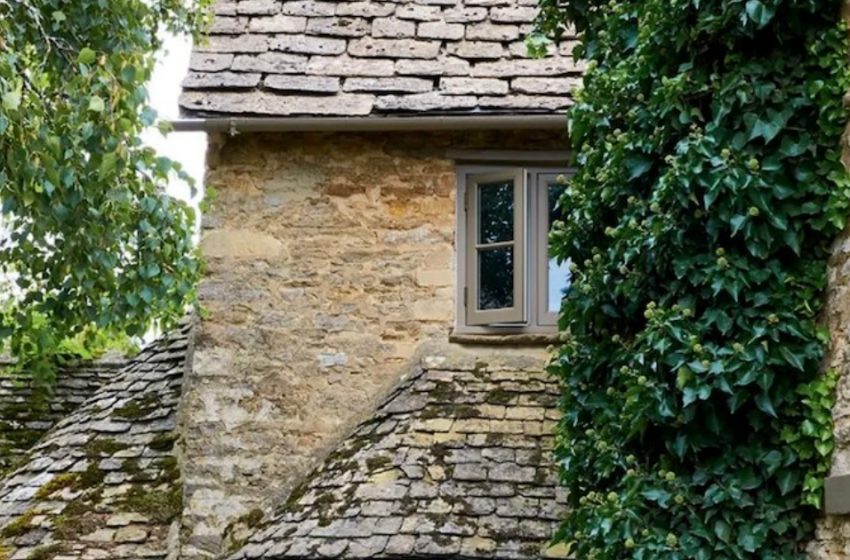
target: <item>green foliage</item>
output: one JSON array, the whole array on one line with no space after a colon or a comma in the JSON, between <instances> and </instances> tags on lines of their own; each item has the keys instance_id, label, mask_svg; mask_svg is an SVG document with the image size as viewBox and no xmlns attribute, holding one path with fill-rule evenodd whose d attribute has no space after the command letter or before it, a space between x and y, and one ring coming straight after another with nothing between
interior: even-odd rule
<instances>
[{"instance_id":1,"label":"green foliage","mask_svg":"<svg viewBox=\"0 0 850 560\"><path fill-rule=\"evenodd\" d=\"M803 559L801 544L810 539L831 451L835 373L819 374L828 336L815 323L823 305L830 242L843 227L850 198L850 181L840 162L840 136L849 116L840 101L848 86L846 30L841 26L838 0L571 0L542 0L539 33L557 37L571 20L581 35L577 55L589 59L588 70L570 117L578 171L562 201L564 216L550 237L557 257L571 260L572 287L563 304L560 328L568 333L550 368L563 382L563 416L557 450L572 509L559 535L579 559Z\"/></svg>"},{"instance_id":2,"label":"green foliage","mask_svg":"<svg viewBox=\"0 0 850 560\"><path fill-rule=\"evenodd\" d=\"M156 115L147 105L146 83L150 77L161 31L197 32L203 25L209 0L133 0L69 2L62 0L0 0L0 221L3 231L0 252L0 343L7 345L25 371L31 371L44 383L51 381L53 357L66 351L69 340L95 347L97 333L134 336L144 333L155 320L167 327L183 314L186 302L193 300L199 265L192 242L195 217L190 207L165 195L164 188L170 177L190 180L180 166L141 144L141 129L154 123Z\"/></svg>"}]
</instances>

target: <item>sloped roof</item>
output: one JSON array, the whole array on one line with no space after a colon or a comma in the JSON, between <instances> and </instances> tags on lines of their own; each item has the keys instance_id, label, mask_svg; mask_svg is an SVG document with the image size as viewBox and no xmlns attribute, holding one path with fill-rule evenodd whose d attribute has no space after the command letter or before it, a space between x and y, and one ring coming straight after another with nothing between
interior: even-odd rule
<instances>
[{"instance_id":1,"label":"sloped roof","mask_svg":"<svg viewBox=\"0 0 850 560\"><path fill-rule=\"evenodd\" d=\"M215 17L207 44L195 48L180 103L186 115L339 116L365 117L420 114L500 114L559 113L567 106L583 69L571 58L572 42L568 41L542 59L529 59L523 41L537 12L536 0L219 0L215 5Z\"/></svg>"},{"instance_id":2,"label":"sloped roof","mask_svg":"<svg viewBox=\"0 0 850 560\"><path fill-rule=\"evenodd\" d=\"M167 554L168 535L172 519L180 512L182 491L179 482L179 469L172 450L176 439L176 419L182 384L188 361L190 324L188 320L177 333L162 338L145 349L74 412L56 424L32 450L24 463L0 481L0 557L14 559L35 557L71 559L164 559Z\"/></svg>"},{"instance_id":3,"label":"sloped roof","mask_svg":"<svg viewBox=\"0 0 850 560\"><path fill-rule=\"evenodd\" d=\"M32 446L57 422L69 414L88 399L95 391L112 378L126 365L126 360L114 356L100 360L70 364L61 368L55 385L48 391L34 384L31 375L3 372L4 367L12 367L15 362L0 358L0 476L19 461Z\"/></svg>"},{"instance_id":4,"label":"sloped roof","mask_svg":"<svg viewBox=\"0 0 850 560\"><path fill-rule=\"evenodd\" d=\"M370 420L362 424L290 498L268 525L257 532L231 560L255 559L380 558L404 558L525 559L565 556L562 547L548 548L548 542L565 513L565 492L559 485L551 455L554 423L558 416L556 383L538 370L489 370L480 364L470 369L421 369L392 393Z\"/></svg>"}]
</instances>

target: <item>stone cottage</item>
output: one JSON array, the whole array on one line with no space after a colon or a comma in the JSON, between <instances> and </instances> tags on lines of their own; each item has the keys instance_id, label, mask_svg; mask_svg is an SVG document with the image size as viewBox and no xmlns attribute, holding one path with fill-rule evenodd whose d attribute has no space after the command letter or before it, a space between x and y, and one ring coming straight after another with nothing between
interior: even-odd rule
<instances>
[{"instance_id":1,"label":"stone cottage","mask_svg":"<svg viewBox=\"0 0 850 560\"><path fill-rule=\"evenodd\" d=\"M202 248L208 267L199 291L205 312L119 367L92 366L81 391L55 405L60 412L37 426L45 435L24 450L0 479L0 560L188 559L451 558L482 560L567 557L566 548L548 544L566 510L551 454L559 388L543 371L547 345L557 341L556 312L570 273L547 257L547 230L557 214L556 200L570 178L565 112L583 69L572 59L570 38L539 60L528 58L523 41L536 14L535 0L218 0L208 43L196 48L184 84L180 129L209 132L207 187L218 193L203 223ZM824 523L812 556L848 558L846 527L838 516ZM834 309L844 309L846 275L832 274ZM844 340L845 316L839 311L829 318L837 343ZM832 270L840 270L850 249L839 242ZM838 471L841 465L850 436L839 434ZM840 363L844 342L833 353Z\"/></svg>"}]
</instances>

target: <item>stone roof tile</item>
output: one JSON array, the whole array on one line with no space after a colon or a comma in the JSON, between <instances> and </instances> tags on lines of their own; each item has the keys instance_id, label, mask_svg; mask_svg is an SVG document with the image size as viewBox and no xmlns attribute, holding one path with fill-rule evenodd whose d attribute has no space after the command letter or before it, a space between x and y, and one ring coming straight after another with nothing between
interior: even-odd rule
<instances>
[{"instance_id":1,"label":"stone roof tile","mask_svg":"<svg viewBox=\"0 0 850 560\"><path fill-rule=\"evenodd\" d=\"M565 107L584 69L569 56L574 43L569 35L563 45L551 47L545 60L531 60L523 41L537 12L536 0L358 0L334 2L323 0L221 0L216 3L209 41L195 48L180 103L186 115L345 116L378 117L393 114L515 114L559 112ZM380 80L350 80L339 87L327 87L333 80L292 80L278 76L299 74L325 78L387 78ZM501 83L469 79L446 82L433 78L440 77L500 79L517 85L507 88ZM550 78L559 82L516 81L516 78ZM349 97L350 92L377 94L369 97ZM416 95L388 96L383 93ZM408 78L428 79L429 83ZM564 97L560 103L551 98Z\"/></svg>"},{"instance_id":2,"label":"stone roof tile","mask_svg":"<svg viewBox=\"0 0 850 560\"><path fill-rule=\"evenodd\" d=\"M455 363L452 369L420 369L394 390L369 421L362 424L292 494L285 505L230 559L307 560L330 557L345 559L388 558L403 560L408 558L529 559L549 556L548 543L565 512L565 490L557 485L556 467L550 457L554 443L554 420L546 420L549 409L557 413L557 383L534 371L489 369L481 364L470 371ZM537 430L525 429L532 423Z\"/></svg>"},{"instance_id":3,"label":"stone roof tile","mask_svg":"<svg viewBox=\"0 0 850 560\"><path fill-rule=\"evenodd\" d=\"M172 522L180 512L182 489L179 483L179 468L173 449L177 440L176 417L185 371L189 364L191 323L187 320L178 331L156 341L131 360L78 408L56 424L30 451L26 459L13 471L0 480L0 548L12 558L56 557L65 560L85 560L97 558L132 560L143 558L164 560L169 554L169 534L172 530Z\"/></svg>"}]
</instances>

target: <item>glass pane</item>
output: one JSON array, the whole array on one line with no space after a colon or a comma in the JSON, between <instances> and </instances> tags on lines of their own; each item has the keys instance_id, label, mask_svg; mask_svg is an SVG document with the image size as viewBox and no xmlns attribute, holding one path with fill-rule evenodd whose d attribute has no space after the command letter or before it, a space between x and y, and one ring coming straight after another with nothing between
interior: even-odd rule
<instances>
[{"instance_id":1,"label":"glass pane","mask_svg":"<svg viewBox=\"0 0 850 560\"><path fill-rule=\"evenodd\" d=\"M514 306L514 262L513 247L502 247L490 249L482 249L478 251L478 277L479 281L478 300L478 309L483 310L509 308Z\"/></svg>"},{"instance_id":2,"label":"glass pane","mask_svg":"<svg viewBox=\"0 0 850 560\"><path fill-rule=\"evenodd\" d=\"M479 226L478 243L485 244L513 240L514 190L513 180L478 184L478 222Z\"/></svg>"},{"instance_id":3,"label":"glass pane","mask_svg":"<svg viewBox=\"0 0 850 560\"><path fill-rule=\"evenodd\" d=\"M556 259L550 258L548 262L548 299L547 308L550 313L556 313L560 311L561 300L564 294L568 291L571 284L571 273L569 269L570 260L558 264Z\"/></svg>"},{"instance_id":4,"label":"glass pane","mask_svg":"<svg viewBox=\"0 0 850 560\"><path fill-rule=\"evenodd\" d=\"M556 220L562 219L562 209L558 203L561 196L563 195L567 188L567 184L550 183L548 186L548 198L549 220L549 224L551 224Z\"/></svg>"},{"instance_id":5,"label":"glass pane","mask_svg":"<svg viewBox=\"0 0 850 560\"><path fill-rule=\"evenodd\" d=\"M556 259L548 258L548 279L547 310L551 313L556 313L560 311L560 305L562 297L568 290L571 284L571 274L569 268L569 261L558 264ZM561 209L558 203L560 198L567 188L567 184L549 183L548 188L548 217L550 226L555 221L563 218Z\"/></svg>"}]
</instances>

